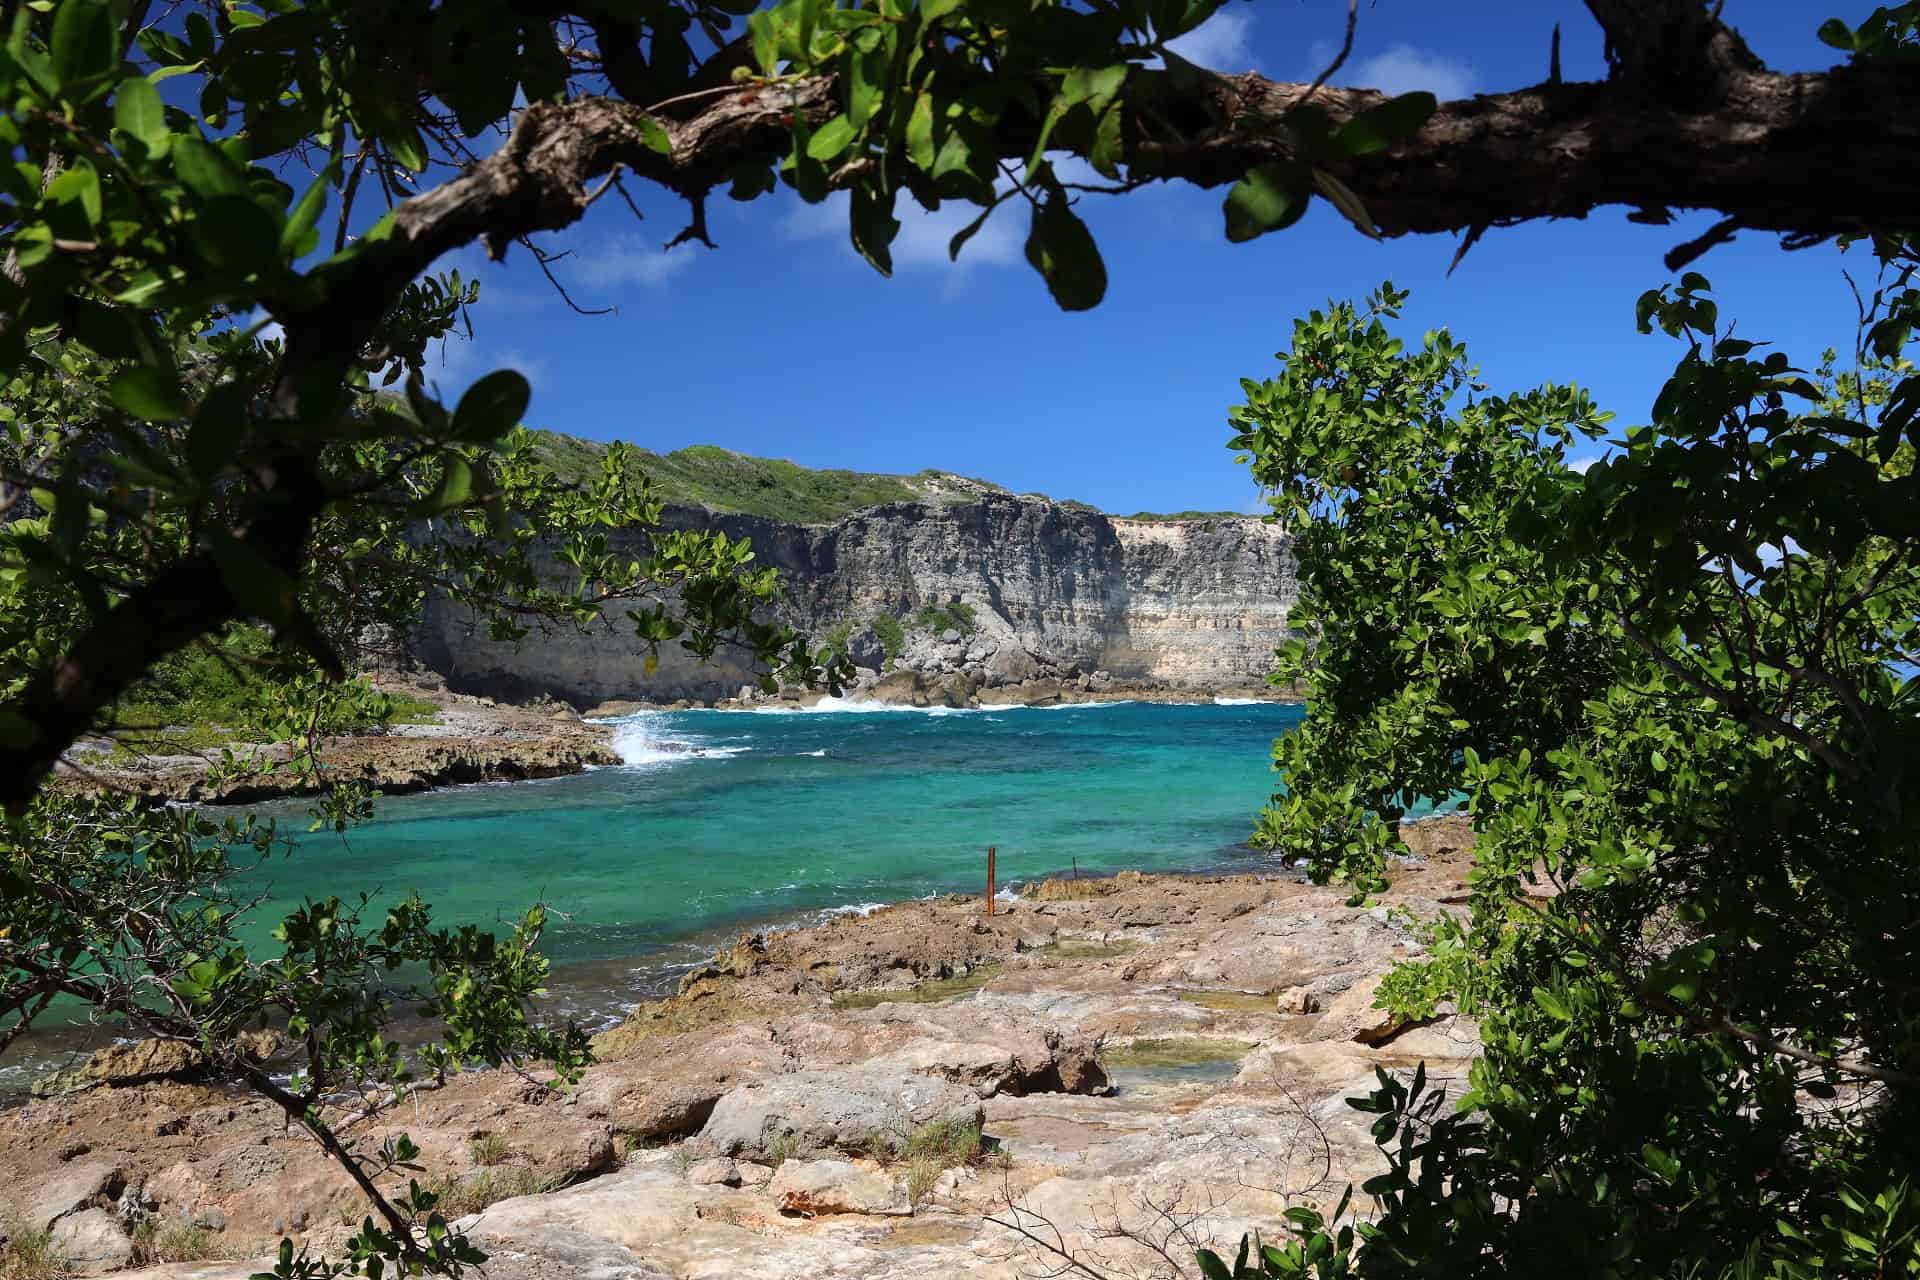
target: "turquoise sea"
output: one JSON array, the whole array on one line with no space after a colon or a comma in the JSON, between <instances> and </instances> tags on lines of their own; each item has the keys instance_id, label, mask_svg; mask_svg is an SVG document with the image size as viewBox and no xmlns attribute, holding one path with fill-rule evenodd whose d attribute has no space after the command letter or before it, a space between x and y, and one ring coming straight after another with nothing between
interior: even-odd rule
<instances>
[{"instance_id":1,"label":"turquoise sea","mask_svg":"<svg viewBox=\"0 0 1920 1280\"><path fill-rule=\"evenodd\" d=\"M556 963L556 995L590 1021L611 1017L745 926L803 921L929 894L983 890L986 848L994 845L1000 884L1070 871L1251 869L1263 860L1242 843L1275 782L1268 763L1271 740L1299 722L1301 707L1268 703L1179 705L1112 703L964 711L890 709L644 713L613 723L624 764L548 781L462 787L380 801L375 821L346 834L301 835L291 856L274 858L249 876L243 891L262 894L258 933L304 897L374 888L377 903L416 887L443 921L507 922L537 899L555 913L544 948Z\"/></svg>"},{"instance_id":2,"label":"turquoise sea","mask_svg":"<svg viewBox=\"0 0 1920 1280\"><path fill-rule=\"evenodd\" d=\"M552 1012L605 1026L637 1000L665 992L683 971L750 926L814 923L831 914L940 893L983 890L986 847L995 846L1000 886L1078 871L1256 869L1271 864L1243 843L1276 781L1268 765L1271 740L1299 723L1300 706L1235 702L1186 705L1118 703L963 711L844 707L796 711L644 713L612 723L625 764L538 782L466 786L379 801L375 820L345 834L308 833L301 802L265 806L296 837L291 855L277 854L239 879L237 896L260 898L241 933L259 955L273 951L270 930L287 909L307 898L372 892L371 923L384 905L417 888L442 923L510 924L532 902L545 900L553 914L543 948L554 961ZM0 1063L0 1095L9 1094L56 1058L99 1042L105 1030L45 1025Z\"/></svg>"}]
</instances>

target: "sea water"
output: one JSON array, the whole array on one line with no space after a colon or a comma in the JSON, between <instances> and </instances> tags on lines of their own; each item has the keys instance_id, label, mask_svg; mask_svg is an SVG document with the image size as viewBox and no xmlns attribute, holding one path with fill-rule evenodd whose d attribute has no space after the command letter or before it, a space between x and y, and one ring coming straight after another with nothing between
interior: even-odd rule
<instances>
[{"instance_id":1,"label":"sea water","mask_svg":"<svg viewBox=\"0 0 1920 1280\"><path fill-rule=\"evenodd\" d=\"M1243 843L1276 782L1269 763L1270 741L1299 722L1301 707L1270 703L1113 703L958 711L829 704L804 711L643 713L610 722L624 764L541 782L466 786L379 801L374 821L345 833L298 834L292 854L276 856L242 879L241 893L264 896L251 930L261 936L286 908L310 897L371 891L376 907L416 889L441 921L505 925L536 900L551 911L543 949L556 962L556 987L584 1014L608 1015L744 927L809 921L909 898L984 890L987 848L993 846L1000 885L1078 871L1253 869L1266 863ZM294 804L284 828L300 828Z\"/></svg>"},{"instance_id":2,"label":"sea water","mask_svg":"<svg viewBox=\"0 0 1920 1280\"><path fill-rule=\"evenodd\" d=\"M667 991L680 973L749 928L801 925L899 900L985 889L986 849L995 847L999 886L1061 874L1145 870L1261 870L1273 864L1243 843L1278 781L1270 770L1270 742L1300 722L1300 706L1228 700L1187 705L1115 703L954 711L830 703L804 711L645 713L610 722L623 764L536 782L462 786L377 801L374 820L343 833L307 833L304 801L260 805L293 843L235 879L235 897L259 900L238 927L256 957L275 953L270 931L285 912L311 898L369 896L366 924L377 929L387 906L416 889L442 925L474 923L503 932L535 901L550 909L542 949L555 963L548 1012L604 1027L637 1001ZM112 1030L75 1025L79 1011L45 1024L0 1061L0 1097L15 1095L34 1074L98 1043Z\"/></svg>"}]
</instances>

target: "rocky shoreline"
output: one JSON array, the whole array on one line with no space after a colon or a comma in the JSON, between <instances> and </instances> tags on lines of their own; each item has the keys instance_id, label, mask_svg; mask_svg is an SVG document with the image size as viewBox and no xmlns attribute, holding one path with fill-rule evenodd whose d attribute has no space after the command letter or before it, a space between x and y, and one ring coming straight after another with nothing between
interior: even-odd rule
<instances>
[{"instance_id":1,"label":"rocky shoreline","mask_svg":"<svg viewBox=\"0 0 1920 1280\"><path fill-rule=\"evenodd\" d=\"M1249 1228L1278 1235L1288 1204L1329 1199L1379 1167L1366 1118L1342 1101L1368 1089L1374 1070L1427 1062L1430 1077L1459 1080L1477 1047L1473 1026L1454 1016L1402 1027L1372 1005L1380 974L1422 946L1405 919L1454 909L1464 895L1464 822L1439 818L1404 828L1415 858L1369 908L1287 876L1182 877L1127 874L1109 880L1049 881L989 916L978 897L904 903L808 929L746 936L596 1042L601 1059L578 1089L555 1094L510 1073L474 1073L347 1127L363 1143L403 1129L421 1146L428 1175L443 1180L503 1280L588 1274L632 1280L727 1275L1020 1277L1063 1261L1006 1224L1021 1224L1114 1275L1152 1260L1150 1244L1233 1243ZM0 1114L0 1204L21 1206L17 1227L50 1231L71 1262L97 1272L165 1254L137 1244L157 1224L192 1233L200 1259L141 1269L142 1280L241 1280L260 1264L203 1260L252 1257L281 1231L334 1248L359 1219L351 1185L267 1106L187 1079L101 1084Z\"/></svg>"},{"instance_id":2,"label":"rocky shoreline","mask_svg":"<svg viewBox=\"0 0 1920 1280\"><path fill-rule=\"evenodd\" d=\"M67 790L129 794L157 802L248 804L313 793L329 782L360 780L391 796L449 785L555 777L622 762L606 727L583 720L573 709L557 702L518 707L444 691L408 688L406 692L435 701L439 714L433 723L392 726L386 732L332 737L322 743L323 777L318 781L297 779L267 768L220 775L213 773L222 749L121 759L107 753L112 743L83 744L60 762L53 784ZM225 743L237 756L276 762L288 758L285 744Z\"/></svg>"},{"instance_id":3,"label":"rocky shoreline","mask_svg":"<svg viewBox=\"0 0 1920 1280\"><path fill-rule=\"evenodd\" d=\"M408 794L451 785L549 778L622 763L607 726L597 721L640 712L697 709L754 710L812 707L832 696L825 690L792 689L704 702L607 701L582 711L552 699L519 706L448 691L436 677L394 677L383 683L437 704L440 713L434 723L393 726L385 732L327 738L320 753L326 769L321 782L294 778L267 768L215 775L221 747L174 754L115 755L108 739L82 743L57 766L53 785L65 790L132 795L157 803L252 804L316 793L329 781L360 780L388 795ZM915 707L982 708L1133 701L1184 705L1221 698L1279 702L1298 701L1289 693L1259 685L1205 690L1119 683L1108 679L1037 679L989 689L961 672L933 680L916 671L904 670L862 681L845 692L843 700ZM288 758L285 744L223 743L237 755L275 762Z\"/></svg>"}]
</instances>

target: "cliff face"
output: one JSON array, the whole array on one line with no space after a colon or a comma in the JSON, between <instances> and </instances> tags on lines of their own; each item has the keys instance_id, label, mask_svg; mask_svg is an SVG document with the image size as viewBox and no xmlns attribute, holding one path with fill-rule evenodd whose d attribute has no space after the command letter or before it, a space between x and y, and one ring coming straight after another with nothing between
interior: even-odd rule
<instances>
[{"instance_id":1,"label":"cliff face","mask_svg":"<svg viewBox=\"0 0 1920 1280\"><path fill-rule=\"evenodd\" d=\"M976 634L942 646L937 636L915 636L902 665L974 672L986 684L1009 684L1034 676L1106 672L1117 682L1205 689L1257 684L1285 630L1295 591L1289 539L1254 517L1166 523L1118 519L1036 498L985 490L962 502L898 503L869 508L828 525L808 526L689 508L670 508L666 520L674 527L712 526L752 540L758 562L779 568L788 593L781 615L816 639L845 621L858 633L876 613L906 618L924 606L964 601L976 612ZM518 647L490 641L444 601L433 601L413 641L418 658L458 688L505 694L549 693L575 701L708 699L731 695L752 677L737 655L724 654L705 665L663 647L659 669L649 678L625 620L617 613L585 632L534 633Z\"/></svg>"}]
</instances>

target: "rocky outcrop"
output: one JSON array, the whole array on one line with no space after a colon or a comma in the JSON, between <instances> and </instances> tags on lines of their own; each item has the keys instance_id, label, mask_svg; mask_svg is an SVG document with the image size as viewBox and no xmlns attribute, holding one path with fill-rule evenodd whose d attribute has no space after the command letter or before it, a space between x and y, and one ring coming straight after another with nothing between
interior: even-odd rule
<instances>
[{"instance_id":1,"label":"rocky outcrop","mask_svg":"<svg viewBox=\"0 0 1920 1280\"><path fill-rule=\"evenodd\" d=\"M432 723L395 725L385 732L328 737L320 745L324 770L317 775L279 767L291 757L291 744L236 741L224 746L247 767L222 768L222 750L210 749L174 755L145 755L125 760L81 747L64 758L55 775L55 786L74 791L101 791L138 796L153 802L248 804L294 795L312 794L344 781L361 781L389 796L448 785L548 778L622 762L604 726L585 723L569 707L507 707L434 689L439 714Z\"/></svg>"},{"instance_id":2,"label":"rocky outcrop","mask_svg":"<svg viewBox=\"0 0 1920 1280\"><path fill-rule=\"evenodd\" d=\"M1384 1166L1366 1115L1345 1102L1376 1087L1376 1070L1407 1071L1424 1061L1429 1079L1457 1094L1479 1045L1473 1020L1446 1013L1429 1025L1401 1025L1376 1006L1378 975L1421 947L1391 908L1431 918L1461 894L1466 823L1444 818L1405 829L1442 853L1411 864L1374 907L1349 907L1343 893L1281 877L1126 877L1062 883L983 916L978 898L917 901L741 944L595 1044L601 1058L576 1091L551 1092L515 1073L470 1072L352 1127L368 1148L401 1130L413 1136L428 1174L468 1185L558 1189L501 1200L467 1221L498 1280L800 1275L827 1280L913 1280L960 1275L1016 1280L1062 1263L1001 1224L1019 1221L1108 1274L1150 1274L1156 1259L1124 1236L1179 1217L1199 1240L1231 1251L1244 1231L1284 1236L1286 1208L1331 1202ZM51 1231L82 1270L124 1263L136 1222L196 1223L239 1258L289 1231L316 1252L339 1252L364 1210L351 1183L273 1107L192 1083L164 1080L41 1100L0 1113L0 1202L24 1228ZM135 1273L144 1280L245 1280L272 1262L193 1263ZM939 1126L980 1127L979 1147L899 1152L898 1140ZM981 978L978 988L939 1002L928 980Z\"/></svg>"},{"instance_id":3,"label":"rocky outcrop","mask_svg":"<svg viewBox=\"0 0 1920 1280\"><path fill-rule=\"evenodd\" d=\"M975 627L919 632L893 661L936 681L956 672L989 689L1050 677L1196 690L1236 689L1259 683L1284 632L1296 590L1288 535L1254 517L1174 521L1125 520L1035 497L981 488L954 501L897 503L870 508L818 527L683 507L666 510L669 528L714 527L752 542L758 562L780 569L786 588L781 617L817 639L846 624L853 658L877 675L887 656L866 625L877 614L909 619L926 606L968 605ZM621 609L585 629L538 632L517 645L493 641L462 612L438 598L430 602L410 644L418 661L457 688L506 696L548 694L585 705L617 699L707 701L734 694L754 677L739 655L725 652L704 665L669 645L651 677ZM618 554L641 554L638 536L611 535Z\"/></svg>"}]
</instances>

